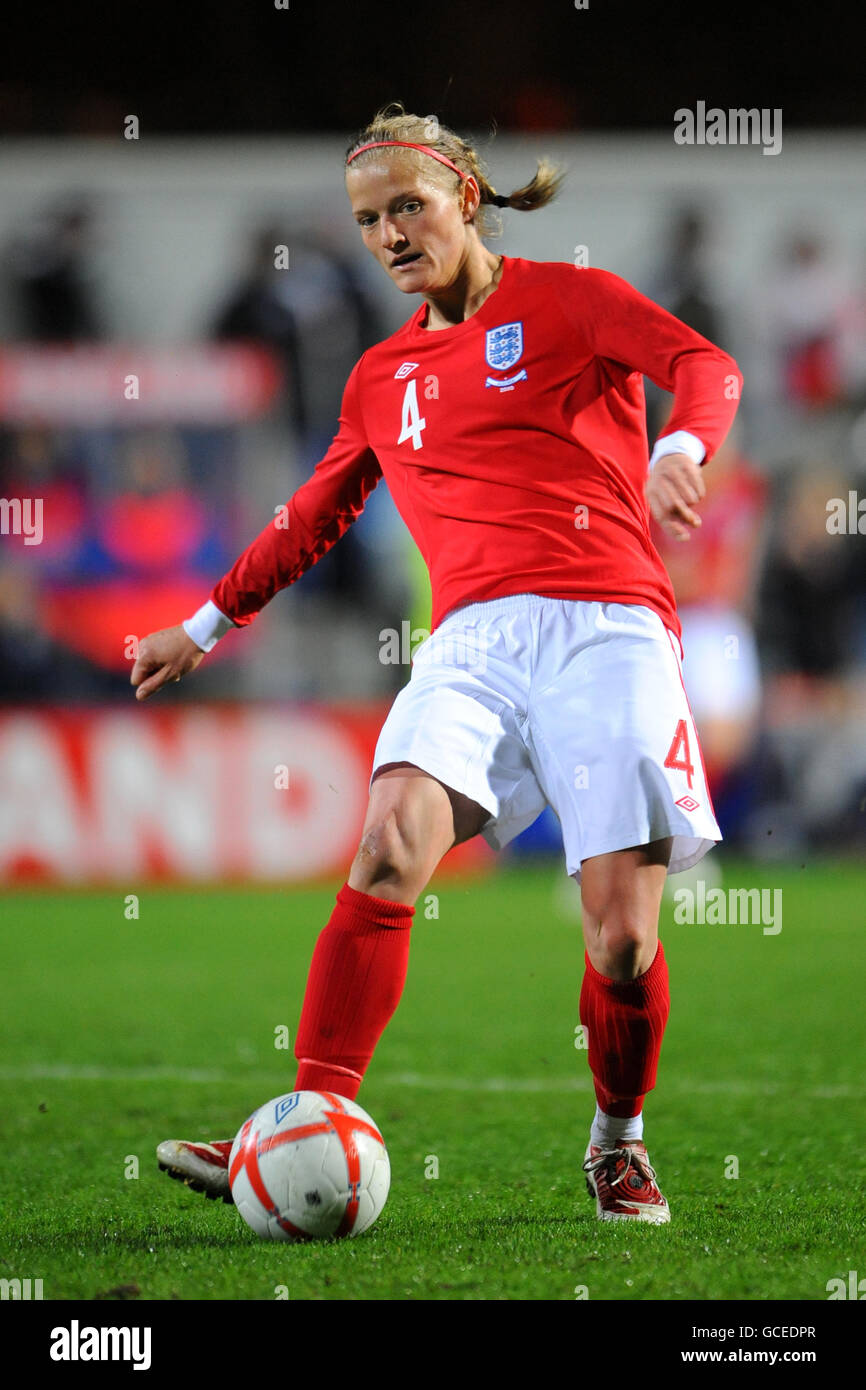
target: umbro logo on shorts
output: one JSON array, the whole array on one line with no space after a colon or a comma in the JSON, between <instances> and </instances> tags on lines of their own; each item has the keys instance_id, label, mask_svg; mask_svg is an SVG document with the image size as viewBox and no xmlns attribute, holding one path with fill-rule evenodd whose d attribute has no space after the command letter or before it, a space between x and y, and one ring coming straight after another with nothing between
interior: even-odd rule
<instances>
[{"instance_id":1,"label":"umbro logo on shorts","mask_svg":"<svg viewBox=\"0 0 866 1390\"><path fill-rule=\"evenodd\" d=\"M402 379L410 375L419 365L417 362L403 362L395 373L394 379Z\"/></svg>"},{"instance_id":2,"label":"umbro logo on shorts","mask_svg":"<svg viewBox=\"0 0 866 1390\"><path fill-rule=\"evenodd\" d=\"M675 804L688 812L692 812L699 808L700 803L689 795L685 795L676 801Z\"/></svg>"}]
</instances>

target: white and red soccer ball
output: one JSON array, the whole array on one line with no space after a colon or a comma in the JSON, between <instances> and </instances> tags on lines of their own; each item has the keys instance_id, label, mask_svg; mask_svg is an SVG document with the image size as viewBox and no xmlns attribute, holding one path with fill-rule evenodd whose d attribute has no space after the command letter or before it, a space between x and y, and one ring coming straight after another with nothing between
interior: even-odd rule
<instances>
[{"instance_id":1,"label":"white and red soccer ball","mask_svg":"<svg viewBox=\"0 0 866 1390\"><path fill-rule=\"evenodd\" d=\"M244 1221L261 1237L277 1240L298 1241L356 1236L369 1228L381 1213L390 1189L390 1163L383 1138L369 1114L356 1103L333 1093L298 1091L279 1096L260 1107L242 1126L234 1141L229 1160L229 1180L235 1204Z\"/></svg>"}]
</instances>

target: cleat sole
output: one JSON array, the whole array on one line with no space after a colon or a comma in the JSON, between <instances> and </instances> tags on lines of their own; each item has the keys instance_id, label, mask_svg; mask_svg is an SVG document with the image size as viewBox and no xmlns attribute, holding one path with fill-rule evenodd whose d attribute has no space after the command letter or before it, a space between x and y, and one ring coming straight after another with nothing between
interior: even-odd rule
<instances>
[{"instance_id":1,"label":"cleat sole","mask_svg":"<svg viewBox=\"0 0 866 1390\"><path fill-rule=\"evenodd\" d=\"M231 1194L224 1194L209 1189L202 1183L160 1161L158 1165L158 1170L165 1173L172 1179L182 1183L195 1193L202 1194L209 1200L215 1200L220 1199L225 1205L234 1205L234 1200Z\"/></svg>"},{"instance_id":2,"label":"cleat sole","mask_svg":"<svg viewBox=\"0 0 866 1390\"><path fill-rule=\"evenodd\" d=\"M671 1216L666 1212L660 1215L640 1214L628 1215L621 1213L602 1212L598 1214L601 1221L612 1221L641 1222L645 1224L668 1224Z\"/></svg>"}]
</instances>

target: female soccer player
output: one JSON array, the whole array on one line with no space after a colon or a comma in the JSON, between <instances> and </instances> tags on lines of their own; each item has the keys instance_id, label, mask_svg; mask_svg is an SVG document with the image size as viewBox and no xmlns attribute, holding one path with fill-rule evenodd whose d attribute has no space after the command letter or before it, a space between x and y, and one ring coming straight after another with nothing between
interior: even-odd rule
<instances>
[{"instance_id":1,"label":"female soccer player","mask_svg":"<svg viewBox=\"0 0 866 1390\"><path fill-rule=\"evenodd\" d=\"M561 820L568 872L580 882L586 955L579 1009L598 1101L583 1166L600 1219L667 1222L670 1215L643 1142L642 1105L654 1082L669 1005L667 966L657 930L664 876L693 865L719 837L681 674L678 621L670 582L649 536L649 511L670 534L686 539L705 491L700 467L720 444L734 416L742 382L734 360L608 271L494 255L483 242L489 205L529 212L551 201L561 177L542 160L531 183L505 197L495 193L473 148L449 130L393 106L379 113L347 151L344 179L363 245L402 292L424 299L403 328L361 356L346 385L338 433L322 461L289 501L289 525L267 525L192 619L143 639L131 679L140 700L192 672L228 629L247 625L277 591L299 579L348 529L382 475L429 568L433 595L432 634L415 654L411 678L395 699L375 749L368 809L356 857L315 948L296 1041L297 1089L326 1090L353 1099L404 987L414 903L448 849L479 833L502 848L550 803ZM203 1144L168 1140L157 1149L161 1166L194 1187L229 1200L227 1162L231 1141ZM642 373L674 395L673 415L648 459Z\"/></svg>"}]
</instances>

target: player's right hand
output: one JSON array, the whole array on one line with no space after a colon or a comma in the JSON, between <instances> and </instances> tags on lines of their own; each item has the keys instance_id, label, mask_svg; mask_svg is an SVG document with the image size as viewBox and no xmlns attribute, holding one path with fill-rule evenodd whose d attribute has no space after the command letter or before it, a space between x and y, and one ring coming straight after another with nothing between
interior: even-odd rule
<instances>
[{"instance_id":1,"label":"player's right hand","mask_svg":"<svg viewBox=\"0 0 866 1390\"><path fill-rule=\"evenodd\" d=\"M131 673L131 683L136 688L136 700L143 700L154 694L167 684L176 682L196 669L205 654L190 638L182 626L178 626L158 631L143 638L139 644L137 657Z\"/></svg>"}]
</instances>

